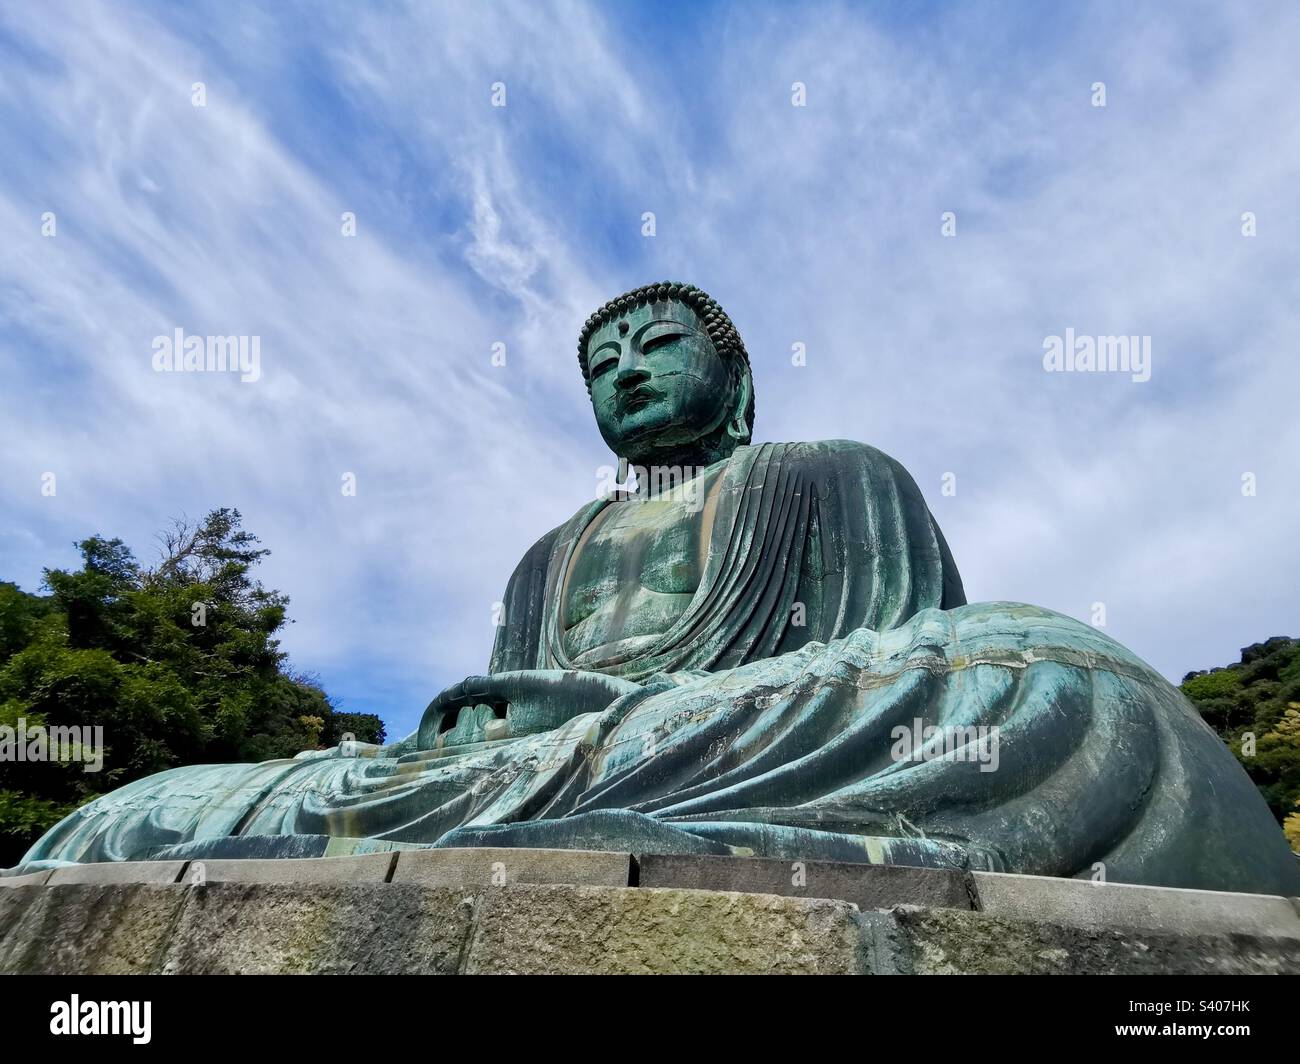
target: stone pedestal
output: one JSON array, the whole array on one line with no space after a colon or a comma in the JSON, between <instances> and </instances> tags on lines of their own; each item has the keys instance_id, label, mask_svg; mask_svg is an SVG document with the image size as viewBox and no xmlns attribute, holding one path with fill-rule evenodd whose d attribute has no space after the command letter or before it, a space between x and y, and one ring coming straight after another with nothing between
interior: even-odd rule
<instances>
[{"instance_id":1,"label":"stone pedestal","mask_svg":"<svg viewBox=\"0 0 1300 1064\"><path fill-rule=\"evenodd\" d=\"M1300 908L1295 899L926 869L743 858L642 855L567 850L447 849L294 860L223 860L84 865L0 880L0 973L158 973L800 973L843 974L1019 973L1300 973Z\"/></svg>"}]
</instances>

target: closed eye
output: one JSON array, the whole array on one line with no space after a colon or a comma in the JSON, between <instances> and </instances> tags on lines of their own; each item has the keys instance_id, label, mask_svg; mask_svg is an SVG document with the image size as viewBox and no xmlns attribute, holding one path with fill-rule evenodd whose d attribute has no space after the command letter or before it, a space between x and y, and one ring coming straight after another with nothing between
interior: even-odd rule
<instances>
[{"instance_id":1,"label":"closed eye","mask_svg":"<svg viewBox=\"0 0 1300 1064\"><path fill-rule=\"evenodd\" d=\"M683 332L669 331L653 335L642 341L641 348L643 355L651 352L683 338L687 334Z\"/></svg>"},{"instance_id":2,"label":"closed eye","mask_svg":"<svg viewBox=\"0 0 1300 1064\"><path fill-rule=\"evenodd\" d=\"M617 363L621 349L617 343L607 340L590 353L588 364L588 370L589 378L593 380L604 373L610 366Z\"/></svg>"}]
</instances>

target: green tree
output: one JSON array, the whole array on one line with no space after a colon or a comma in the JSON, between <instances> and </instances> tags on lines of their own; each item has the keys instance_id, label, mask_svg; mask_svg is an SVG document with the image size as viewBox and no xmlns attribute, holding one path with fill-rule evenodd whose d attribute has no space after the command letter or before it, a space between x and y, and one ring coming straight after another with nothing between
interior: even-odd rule
<instances>
[{"instance_id":1,"label":"green tree","mask_svg":"<svg viewBox=\"0 0 1300 1064\"><path fill-rule=\"evenodd\" d=\"M1188 673L1180 687L1201 714L1237 757L1287 832L1294 849L1300 847L1300 747L1300 639L1275 637L1242 649L1240 662L1207 671Z\"/></svg>"},{"instance_id":2,"label":"green tree","mask_svg":"<svg viewBox=\"0 0 1300 1064\"><path fill-rule=\"evenodd\" d=\"M50 610L51 606L50 600L23 592L16 584L0 581L0 662L6 661L16 652L29 644L34 637L37 625Z\"/></svg>"},{"instance_id":3,"label":"green tree","mask_svg":"<svg viewBox=\"0 0 1300 1064\"><path fill-rule=\"evenodd\" d=\"M154 568L143 568L122 540L93 536L77 544L83 561L77 570L46 569L44 595L30 595L11 583L0 583L0 727L102 726L105 746L103 771L88 774L77 762L6 762L0 790L0 866L12 865L45 830L90 798L150 773L183 764L267 760L338 742L345 734L370 743L384 741L383 723L374 714L338 713L316 679L291 672L276 635L287 622L287 597L260 584L252 570L267 553L234 509L218 509L199 522L177 521L161 535L161 558Z\"/></svg>"}]
</instances>

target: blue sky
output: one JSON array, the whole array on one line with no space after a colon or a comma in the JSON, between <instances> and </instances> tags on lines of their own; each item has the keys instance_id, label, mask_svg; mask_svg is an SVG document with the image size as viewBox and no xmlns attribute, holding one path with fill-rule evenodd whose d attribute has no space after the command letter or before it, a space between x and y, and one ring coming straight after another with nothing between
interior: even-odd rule
<instances>
[{"instance_id":1,"label":"blue sky","mask_svg":"<svg viewBox=\"0 0 1300 1064\"><path fill-rule=\"evenodd\" d=\"M579 325L603 300L646 281L673 278L703 286L729 310L752 353L760 440L858 438L892 454L912 472L947 534L971 599L1021 599L1087 620L1104 601L1107 631L1170 676L1234 659L1241 645L1300 631L1296 544L1300 515L1300 269L1300 6L1097 4L522 4L57 3L0 6L0 576L35 590L43 567L75 564L73 541L95 532L123 537L150 561L154 534L175 515L234 505L272 552L262 577L292 598L285 648L348 709L381 713L394 737L407 732L439 688L486 667L493 607L522 551L591 496L609 456L596 433L574 357ZM261 380L153 372L151 341L174 332L261 337ZM1151 336L1152 377L1043 372L1043 339L1065 332ZM956 213L957 236L941 236L942 212ZM357 236L341 235L342 212L356 213ZM791 106L793 82L806 84L807 107ZM42 473L57 473L57 495L41 495ZM506 107L491 106L492 83L506 85ZM343 473L356 474L356 497L340 494ZM807 365L791 365L792 344L806 344Z\"/></svg>"}]
</instances>

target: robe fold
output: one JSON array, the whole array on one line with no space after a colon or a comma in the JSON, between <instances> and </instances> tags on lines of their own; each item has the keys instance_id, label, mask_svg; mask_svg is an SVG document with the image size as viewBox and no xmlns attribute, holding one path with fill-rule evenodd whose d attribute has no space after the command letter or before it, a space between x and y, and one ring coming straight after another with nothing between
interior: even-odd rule
<instances>
[{"instance_id":1,"label":"robe fold","mask_svg":"<svg viewBox=\"0 0 1300 1064\"><path fill-rule=\"evenodd\" d=\"M810 641L829 642L857 628L891 629L929 605L948 609L965 602L960 578L947 546L914 481L899 464L876 449L847 441L739 447L728 461L716 500L708 552L700 586L685 614L650 647L641 649L634 658L600 662L598 671L638 681L655 674L699 670L719 671L792 650ZM504 623L499 629L490 664L493 673L524 669L572 669L561 628L563 585L575 547L594 517L612 501L604 498L585 507L529 550L511 578L504 601Z\"/></svg>"},{"instance_id":2,"label":"robe fold","mask_svg":"<svg viewBox=\"0 0 1300 1064\"><path fill-rule=\"evenodd\" d=\"M77 810L36 843L23 864L234 854L237 840L257 840L259 856L315 838L366 840L368 846L522 846L758 855L1007 871L1208 889L1300 894L1300 871L1265 803L1226 748L1176 689L1126 649L1091 627L1038 607L1002 602L967 604L949 549L911 477L891 458L857 443L832 441L738 448L722 474L700 587L678 622L646 648L599 663L598 670L641 685L600 713L582 713L549 732L442 750L432 748L429 730L362 758L337 750L263 764L183 767L136 781ZM590 504L528 551L510 580L489 671L571 668L561 623L565 579L576 543L607 500Z\"/></svg>"}]
</instances>

